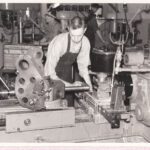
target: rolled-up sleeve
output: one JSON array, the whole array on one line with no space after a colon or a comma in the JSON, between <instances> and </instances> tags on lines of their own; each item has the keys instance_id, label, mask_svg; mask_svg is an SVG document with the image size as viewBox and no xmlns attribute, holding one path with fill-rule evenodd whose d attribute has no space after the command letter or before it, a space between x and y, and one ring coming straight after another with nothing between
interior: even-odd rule
<instances>
[{"instance_id":1,"label":"rolled-up sleeve","mask_svg":"<svg viewBox=\"0 0 150 150\"><path fill-rule=\"evenodd\" d=\"M89 72L88 74L88 67L90 64L90 45L89 40L85 37L84 36L82 43L82 48L77 58L77 60L79 71L80 77L81 75L84 79L87 75L88 77Z\"/></svg>"},{"instance_id":2,"label":"rolled-up sleeve","mask_svg":"<svg viewBox=\"0 0 150 150\"><path fill-rule=\"evenodd\" d=\"M57 37L55 37L51 42L48 47L48 51L46 57L47 58L46 61L44 69L45 76L49 76L53 79L57 79L59 77L57 77L55 69L58 62L61 56L62 47L61 44L60 39Z\"/></svg>"}]
</instances>

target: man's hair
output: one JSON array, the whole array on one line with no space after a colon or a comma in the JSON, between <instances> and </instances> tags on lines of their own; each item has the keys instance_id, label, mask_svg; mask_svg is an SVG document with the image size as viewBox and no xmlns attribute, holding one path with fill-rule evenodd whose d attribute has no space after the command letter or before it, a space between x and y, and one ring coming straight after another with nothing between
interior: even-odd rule
<instances>
[{"instance_id":1,"label":"man's hair","mask_svg":"<svg viewBox=\"0 0 150 150\"><path fill-rule=\"evenodd\" d=\"M94 3L90 5L92 6L90 7L98 9L99 8L103 8L103 6L96 3Z\"/></svg>"},{"instance_id":2,"label":"man's hair","mask_svg":"<svg viewBox=\"0 0 150 150\"><path fill-rule=\"evenodd\" d=\"M69 19L69 27L71 27L73 29L83 28L81 27L85 28L86 26L84 19L78 16L73 17L70 21Z\"/></svg>"}]
</instances>

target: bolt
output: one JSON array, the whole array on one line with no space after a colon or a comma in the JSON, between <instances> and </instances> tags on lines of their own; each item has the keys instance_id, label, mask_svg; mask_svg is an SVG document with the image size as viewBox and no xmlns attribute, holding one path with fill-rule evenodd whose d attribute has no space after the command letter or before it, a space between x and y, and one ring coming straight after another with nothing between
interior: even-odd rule
<instances>
[{"instance_id":1,"label":"bolt","mask_svg":"<svg viewBox=\"0 0 150 150\"><path fill-rule=\"evenodd\" d=\"M31 120L30 119L26 119L25 121L24 119L24 123L27 127L28 126L31 124Z\"/></svg>"},{"instance_id":2,"label":"bolt","mask_svg":"<svg viewBox=\"0 0 150 150\"><path fill-rule=\"evenodd\" d=\"M29 104L32 105L36 103L37 101L37 99L35 97L34 99L30 99Z\"/></svg>"}]
</instances>

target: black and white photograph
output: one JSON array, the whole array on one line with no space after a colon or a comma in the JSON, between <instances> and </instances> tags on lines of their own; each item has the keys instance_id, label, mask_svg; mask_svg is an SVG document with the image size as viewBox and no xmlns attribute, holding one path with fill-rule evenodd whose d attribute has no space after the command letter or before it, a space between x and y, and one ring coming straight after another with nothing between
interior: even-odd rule
<instances>
[{"instance_id":1,"label":"black and white photograph","mask_svg":"<svg viewBox=\"0 0 150 150\"><path fill-rule=\"evenodd\" d=\"M0 3L0 143L67 143L86 143L90 144L101 143L150 143L150 3L121 3L115 2L105 3L101 1L95 2L76 3L76 2L61 3L44 2L36 3L36 1L30 3L22 2Z\"/></svg>"}]
</instances>

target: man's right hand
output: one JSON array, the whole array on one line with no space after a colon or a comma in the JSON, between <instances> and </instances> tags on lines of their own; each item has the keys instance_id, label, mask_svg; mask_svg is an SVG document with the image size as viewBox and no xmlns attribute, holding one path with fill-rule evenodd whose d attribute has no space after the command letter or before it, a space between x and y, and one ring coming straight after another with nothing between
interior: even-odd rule
<instances>
[{"instance_id":1,"label":"man's right hand","mask_svg":"<svg viewBox=\"0 0 150 150\"><path fill-rule=\"evenodd\" d=\"M68 82L61 79L61 80L65 85L65 87L69 87L73 85L72 84Z\"/></svg>"}]
</instances>

